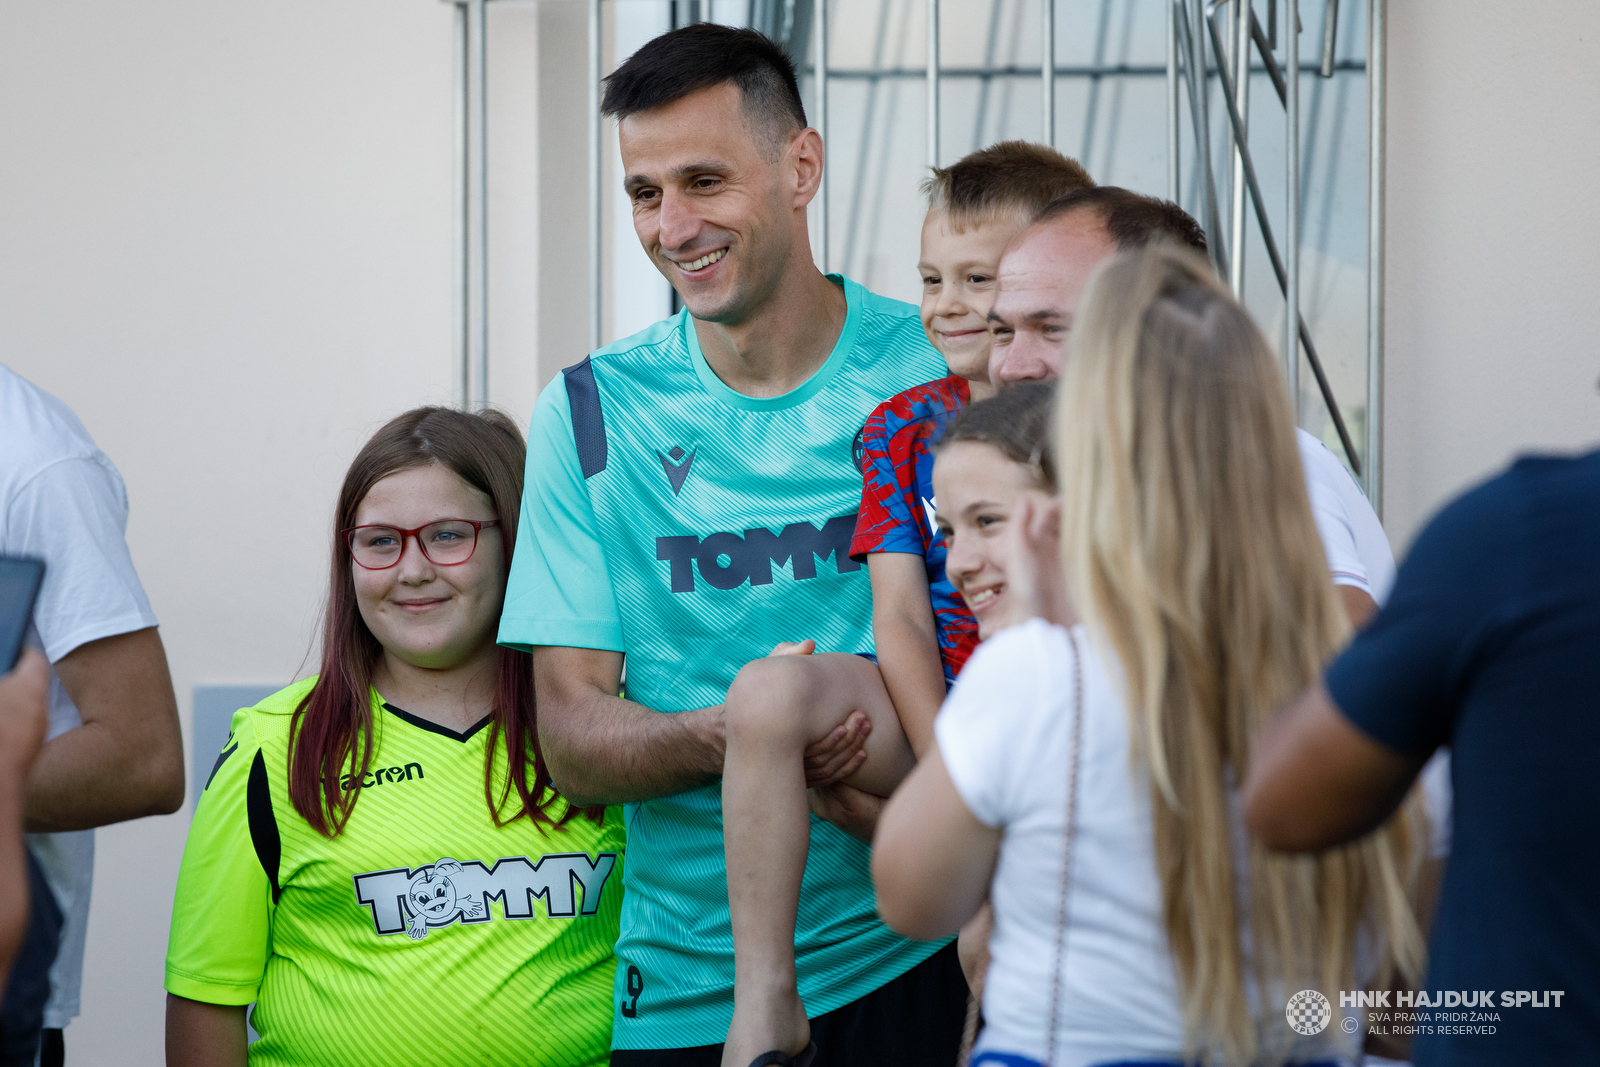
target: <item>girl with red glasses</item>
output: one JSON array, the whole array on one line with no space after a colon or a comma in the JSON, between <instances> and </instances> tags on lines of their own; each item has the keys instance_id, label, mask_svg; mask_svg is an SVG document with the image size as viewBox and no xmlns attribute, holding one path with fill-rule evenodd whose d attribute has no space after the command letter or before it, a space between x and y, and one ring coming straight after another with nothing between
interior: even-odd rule
<instances>
[{"instance_id":1,"label":"girl with red glasses","mask_svg":"<svg viewBox=\"0 0 1600 1067\"><path fill-rule=\"evenodd\" d=\"M179 877L167 963L169 1065L305 1065L388 1061L424 1064L601 1065L608 1057L624 841L619 809L575 809L555 792L538 747L531 656L495 644L519 512L526 447L515 425L498 413L420 407L389 422L359 452L344 480L335 515L320 673L236 714L230 736L201 795ZM250 1003L258 1041L248 1044L245 1010Z\"/></svg>"}]
</instances>

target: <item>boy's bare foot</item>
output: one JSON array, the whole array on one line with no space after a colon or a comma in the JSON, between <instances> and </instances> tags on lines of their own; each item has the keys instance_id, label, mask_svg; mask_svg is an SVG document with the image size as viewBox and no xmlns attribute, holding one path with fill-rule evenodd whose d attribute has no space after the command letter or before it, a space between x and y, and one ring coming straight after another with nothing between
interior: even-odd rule
<instances>
[{"instance_id":1,"label":"boy's bare foot","mask_svg":"<svg viewBox=\"0 0 1600 1067\"><path fill-rule=\"evenodd\" d=\"M779 1050L796 1057L804 1051L810 1041L810 1030L803 1004L793 987L786 991L759 997L736 997L736 1007L721 1059L721 1067L746 1067L765 1052Z\"/></svg>"}]
</instances>

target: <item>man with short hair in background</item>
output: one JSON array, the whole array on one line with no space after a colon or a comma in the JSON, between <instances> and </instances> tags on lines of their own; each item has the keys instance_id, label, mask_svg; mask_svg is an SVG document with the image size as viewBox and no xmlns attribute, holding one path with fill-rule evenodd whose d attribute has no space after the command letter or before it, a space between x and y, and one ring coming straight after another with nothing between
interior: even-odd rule
<instances>
[{"instance_id":1,"label":"man with short hair in background","mask_svg":"<svg viewBox=\"0 0 1600 1067\"><path fill-rule=\"evenodd\" d=\"M1117 252L1164 240L1206 253L1204 229L1176 204L1117 187L1099 186L1074 191L1059 198L1010 244L1000 263L998 296L989 317L993 336L989 368L990 380L1000 388L1017 381L1054 379L1059 373L1072 323L1087 282L1098 266ZM1385 599L1396 574L1392 551L1377 516L1356 481L1324 444L1302 429L1296 432L1313 511L1334 582L1353 626L1360 628Z\"/></svg>"},{"instance_id":2,"label":"man with short hair in background","mask_svg":"<svg viewBox=\"0 0 1600 1067\"><path fill-rule=\"evenodd\" d=\"M64 1061L63 1029L77 1013L94 859L94 827L179 809L184 797L183 751L175 698L157 623L133 566L124 537L128 514L127 492L117 470L66 404L0 365L0 554L37 557L47 565L27 637L51 661L49 730L29 777L24 805L28 844L43 870L62 917L59 951L50 974L50 998L44 1009L40 1062L45 1067ZM23 979L19 962L12 984Z\"/></svg>"},{"instance_id":3,"label":"man with short hair in background","mask_svg":"<svg viewBox=\"0 0 1600 1067\"><path fill-rule=\"evenodd\" d=\"M616 977L613 1065L718 1065L733 1011L733 951L719 789L725 753L722 700L739 669L783 642L814 639L819 651L872 652L868 570L848 557L862 485L851 444L869 414L886 397L949 372L924 335L916 306L882 298L813 264L805 218L824 166L821 136L807 125L790 59L757 32L700 23L651 40L608 78L603 111L617 117L624 181L641 245L680 295L686 310L569 367L541 395L532 421L523 511L499 640L534 652L542 750L557 786L575 805L626 802L629 858ZM967 993L953 946L902 940L876 919L867 845L832 825L813 819L796 927L794 975L822 1065L954 1062ZM854 713L807 758L810 784L833 782L859 765L865 717ZM770 1063L806 1062L803 1036Z\"/></svg>"}]
</instances>

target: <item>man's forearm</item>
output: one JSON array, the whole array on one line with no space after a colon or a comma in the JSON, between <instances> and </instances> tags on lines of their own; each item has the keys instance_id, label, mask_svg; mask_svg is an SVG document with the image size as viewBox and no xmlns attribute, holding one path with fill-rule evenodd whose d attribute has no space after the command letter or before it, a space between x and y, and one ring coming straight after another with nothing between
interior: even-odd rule
<instances>
[{"instance_id":1,"label":"man's forearm","mask_svg":"<svg viewBox=\"0 0 1600 1067\"><path fill-rule=\"evenodd\" d=\"M1268 722L1258 737L1242 790L1245 820L1252 834L1270 850L1289 852L1319 851L1351 842L1381 825L1397 809L1428 754L1408 755L1392 750L1366 735L1344 716L1323 684L1309 688Z\"/></svg>"},{"instance_id":2,"label":"man's forearm","mask_svg":"<svg viewBox=\"0 0 1600 1067\"><path fill-rule=\"evenodd\" d=\"M721 705L667 715L619 697L622 657L617 652L541 646L534 653L540 747L557 789L572 803L582 806L640 801L680 793L716 782L722 774L724 743Z\"/></svg>"},{"instance_id":3,"label":"man's forearm","mask_svg":"<svg viewBox=\"0 0 1600 1067\"><path fill-rule=\"evenodd\" d=\"M581 806L642 801L672 795L713 784L722 777L725 752L724 708L720 705L676 713L662 713L618 697L622 665L621 653L577 648L540 647L533 650L540 750L557 789L572 803ZM868 716L856 710L824 738L807 747L803 755L808 787L834 784L859 768L871 726Z\"/></svg>"},{"instance_id":4,"label":"man's forearm","mask_svg":"<svg viewBox=\"0 0 1600 1067\"><path fill-rule=\"evenodd\" d=\"M546 705L540 708L540 739L555 785L569 801L580 806L634 802L677 794L714 783L721 777L723 753L722 710L720 706L673 714L660 713L620 698L596 695L567 708L558 716L564 726L552 730Z\"/></svg>"}]
</instances>

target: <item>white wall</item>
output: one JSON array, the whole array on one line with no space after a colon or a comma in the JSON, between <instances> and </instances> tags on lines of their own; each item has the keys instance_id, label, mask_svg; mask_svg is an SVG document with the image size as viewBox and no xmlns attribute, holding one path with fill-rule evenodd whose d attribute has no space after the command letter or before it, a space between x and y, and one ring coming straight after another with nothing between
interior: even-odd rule
<instances>
[{"instance_id":1,"label":"white wall","mask_svg":"<svg viewBox=\"0 0 1600 1067\"><path fill-rule=\"evenodd\" d=\"M266 4L74 2L0 5L0 360L70 402L124 472L133 505L128 539L162 625L186 722L195 684L284 682L303 664L321 596L328 514L340 475L360 441L384 419L418 402L454 400L451 291L454 128L450 6L430 0L279 0ZM1578 0L1543 5L1537 18L1503 5L1475 4L1470 18L1442 0L1391 0L1387 517L1400 545L1442 498L1528 446L1572 446L1600 437L1592 337L1600 333L1600 304L1588 290L1600 275L1600 214L1588 189L1600 155L1600 9ZM492 398L525 422L540 384L584 352L585 215L582 4L552 0L491 5ZM188 814L102 831L82 1017L67 1034L73 1063L159 1064L162 964L173 883ZM631 267L610 271L612 329L622 326ZM624 240L619 214L607 226Z\"/></svg>"},{"instance_id":2,"label":"white wall","mask_svg":"<svg viewBox=\"0 0 1600 1067\"><path fill-rule=\"evenodd\" d=\"M1600 5L1578 0L1529 6L1428 0L1391 0L1388 133L1387 438L1386 523L1397 546L1404 545L1443 500L1528 449L1570 449L1600 441L1599 350L1600 208L1594 178L1600 163Z\"/></svg>"},{"instance_id":3,"label":"white wall","mask_svg":"<svg viewBox=\"0 0 1600 1067\"><path fill-rule=\"evenodd\" d=\"M270 3L86 2L0 4L0 362L68 401L123 472L132 502L128 542L159 618L189 736L190 697L196 684L287 682L303 664L324 586L329 515L340 476L360 442L385 419L419 402L454 402L452 267L453 68L451 6L432 0L277 0ZM172 888L187 826L184 813L101 830L81 1018L68 1030L69 1063L161 1063L162 976ZM496 221L493 397L524 422L545 374L538 366L537 54L539 6L505 4L494 9L492 210Z\"/></svg>"}]
</instances>

